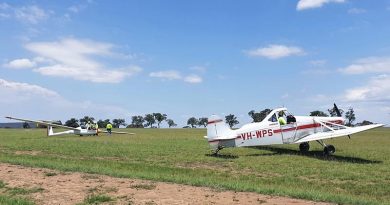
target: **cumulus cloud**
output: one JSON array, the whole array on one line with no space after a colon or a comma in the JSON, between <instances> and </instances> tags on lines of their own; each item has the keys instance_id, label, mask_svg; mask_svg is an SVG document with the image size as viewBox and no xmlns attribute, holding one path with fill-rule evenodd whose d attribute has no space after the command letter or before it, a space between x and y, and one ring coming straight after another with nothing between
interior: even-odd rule
<instances>
[{"instance_id":1,"label":"cumulus cloud","mask_svg":"<svg viewBox=\"0 0 390 205\"><path fill-rule=\"evenodd\" d=\"M16 69L31 68L36 66L36 64L35 62L25 58L21 58L23 59L17 59L13 60L6 64L4 65L7 67L11 68Z\"/></svg>"},{"instance_id":2,"label":"cumulus cloud","mask_svg":"<svg viewBox=\"0 0 390 205\"><path fill-rule=\"evenodd\" d=\"M51 42L32 42L25 45L25 48L38 56L33 59L20 59L14 60L8 63L8 66L18 67L35 67L33 70L43 75L50 76L66 77L74 79L99 83L118 83L122 81L126 78L134 75L142 71L140 67L133 65L115 69L109 69L103 64L97 61L94 57L106 57L106 58L115 56L115 53L111 52L114 45L107 43L98 42L89 40L82 40L71 38L67 38L59 41Z\"/></svg>"},{"instance_id":3,"label":"cumulus cloud","mask_svg":"<svg viewBox=\"0 0 390 205\"><path fill-rule=\"evenodd\" d=\"M331 3L343 3L347 0L299 0L299 2L297 4L296 8L299 12L301 10L310 9L319 8L326 4Z\"/></svg>"},{"instance_id":4,"label":"cumulus cloud","mask_svg":"<svg viewBox=\"0 0 390 205\"><path fill-rule=\"evenodd\" d=\"M24 83L9 81L2 79L0 79L0 88L4 90L9 90L18 93L32 94L41 96L46 97L59 97L59 94L54 91L48 89L37 85L32 84Z\"/></svg>"},{"instance_id":5,"label":"cumulus cloud","mask_svg":"<svg viewBox=\"0 0 390 205\"><path fill-rule=\"evenodd\" d=\"M342 68L338 70L346 74L354 74L375 73L390 73L390 57L371 57L367 58L363 58L358 60L354 63L346 67Z\"/></svg>"},{"instance_id":6,"label":"cumulus cloud","mask_svg":"<svg viewBox=\"0 0 390 205\"><path fill-rule=\"evenodd\" d=\"M202 77L199 76L195 74L191 74L186 76L182 76L179 71L173 70L169 70L165 71L151 72L149 75L150 77L159 78L163 80L183 80L184 82L191 83L200 83L203 81Z\"/></svg>"},{"instance_id":7,"label":"cumulus cloud","mask_svg":"<svg viewBox=\"0 0 390 205\"><path fill-rule=\"evenodd\" d=\"M271 59L277 59L290 56L297 55L303 55L305 54L304 50L298 47L292 46L279 45L275 44L271 44L266 47L259 48L247 51L248 56L261 57L265 57Z\"/></svg>"},{"instance_id":8,"label":"cumulus cloud","mask_svg":"<svg viewBox=\"0 0 390 205\"><path fill-rule=\"evenodd\" d=\"M367 85L350 89L346 90L345 95L345 100L348 101L390 101L390 76L385 74L371 78L369 81Z\"/></svg>"}]
</instances>

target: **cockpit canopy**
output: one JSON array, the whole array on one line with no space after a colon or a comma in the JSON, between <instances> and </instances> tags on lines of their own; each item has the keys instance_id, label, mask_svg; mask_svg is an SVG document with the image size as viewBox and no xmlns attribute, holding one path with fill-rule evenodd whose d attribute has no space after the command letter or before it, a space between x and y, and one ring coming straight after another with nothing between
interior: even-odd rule
<instances>
[{"instance_id":1,"label":"cockpit canopy","mask_svg":"<svg viewBox=\"0 0 390 205\"><path fill-rule=\"evenodd\" d=\"M296 122L296 120L294 116L286 110L288 109L286 108L277 108L273 110L263 119L262 123L263 122L265 121L274 122L278 122L279 117L286 119L288 125L290 123Z\"/></svg>"}]
</instances>

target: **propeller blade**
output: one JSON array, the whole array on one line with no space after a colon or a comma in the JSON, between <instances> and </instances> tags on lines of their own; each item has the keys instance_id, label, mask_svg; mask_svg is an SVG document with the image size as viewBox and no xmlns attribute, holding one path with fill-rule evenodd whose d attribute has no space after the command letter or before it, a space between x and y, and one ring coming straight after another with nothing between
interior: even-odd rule
<instances>
[{"instance_id":1,"label":"propeller blade","mask_svg":"<svg viewBox=\"0 0 390 205\"><path fill-rule=\"evenodd\" d=\"M342 117L342 116L336 104L334 102L334 109L337 114L338 117Z\"/></svg>"}]
</instances>

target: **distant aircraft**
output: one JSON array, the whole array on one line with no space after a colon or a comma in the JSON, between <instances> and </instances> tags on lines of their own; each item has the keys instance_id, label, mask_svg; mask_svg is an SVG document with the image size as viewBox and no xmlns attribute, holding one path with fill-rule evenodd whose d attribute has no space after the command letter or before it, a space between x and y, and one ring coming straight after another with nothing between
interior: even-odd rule
<instances>
[{"instance_id":1,"label":"distant aircraft","mask_svg":"<svg viewBox=\"0 0 390 205\"><path fill-rule=\"evenodd\" d=\"M99 129L90 129L86 127L85 128L79 127L76 128L62 125L60 125L45 121L35 120L24 119L11 117L4 117L6 118L19 121L30 122L45 125L47 126L47 136L55 136L60 135L73 134L83 136L97 135L100 133L107 133L107 131ZM67 131L57 132L53 132L53 127L62 128L67 129ZM134 133L112 131L111 133L120 134L127 134L134 135Z\"/></svg>"},{"instance_id":2,"label":"distant aircraft","mask_svg":"<svg viewBox=\"0 0 390 205\"><path fill-rule=\"evenodd\" d=\"M299 144L299 148L301 152L306 152L310 149L309 141L316 141L324 147L324 155L332 155L335 151L335 146L325 144L323 140L333 138L344 136L350 137L350 135L356 133L375 128L385 126L382 124L375 124L356 127L348 127L343 125L345 121L335 104L333 105L338 117L295 116L289 113L286 108L280 108L272 110L263 121L254 123L247 124L236 130L232 130L220 117L213 115L208 119L207 132L206 139L216 155L222 148L233 147L243 147L267 145L288 144ZM279 121L279 116L285 120L286 124L282 125Z\"/></svg>"}]
</instances>

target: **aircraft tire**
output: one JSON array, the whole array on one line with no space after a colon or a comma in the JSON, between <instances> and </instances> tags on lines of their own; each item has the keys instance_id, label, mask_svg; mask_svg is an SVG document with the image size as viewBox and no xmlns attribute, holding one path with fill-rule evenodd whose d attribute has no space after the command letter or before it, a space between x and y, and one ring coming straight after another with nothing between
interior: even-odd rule
<instances>
[{"instance_id":1,"label":"aircraft tire","mask_svg":"<svg viewBox=\"0 0 390 205\"><path fill-rule=\"evenodd\" d=\"M331 155L335 153L335 151L336 151L334 146L332 145L326 145L328 146L324 147L324 154L327 155Z\"/></svg>"},{"instance_id":2,"label":"aircraft tire","mask_svg":"<svg viewBox=\"0 0 390 205\"><path fill-rule=\"evenodd\" d=\"M309 143L308 142L304 142L300 144L299 147L300 151L303 153L305 153L309 151L310 147Z\"/></svg>"}]
</instances>

